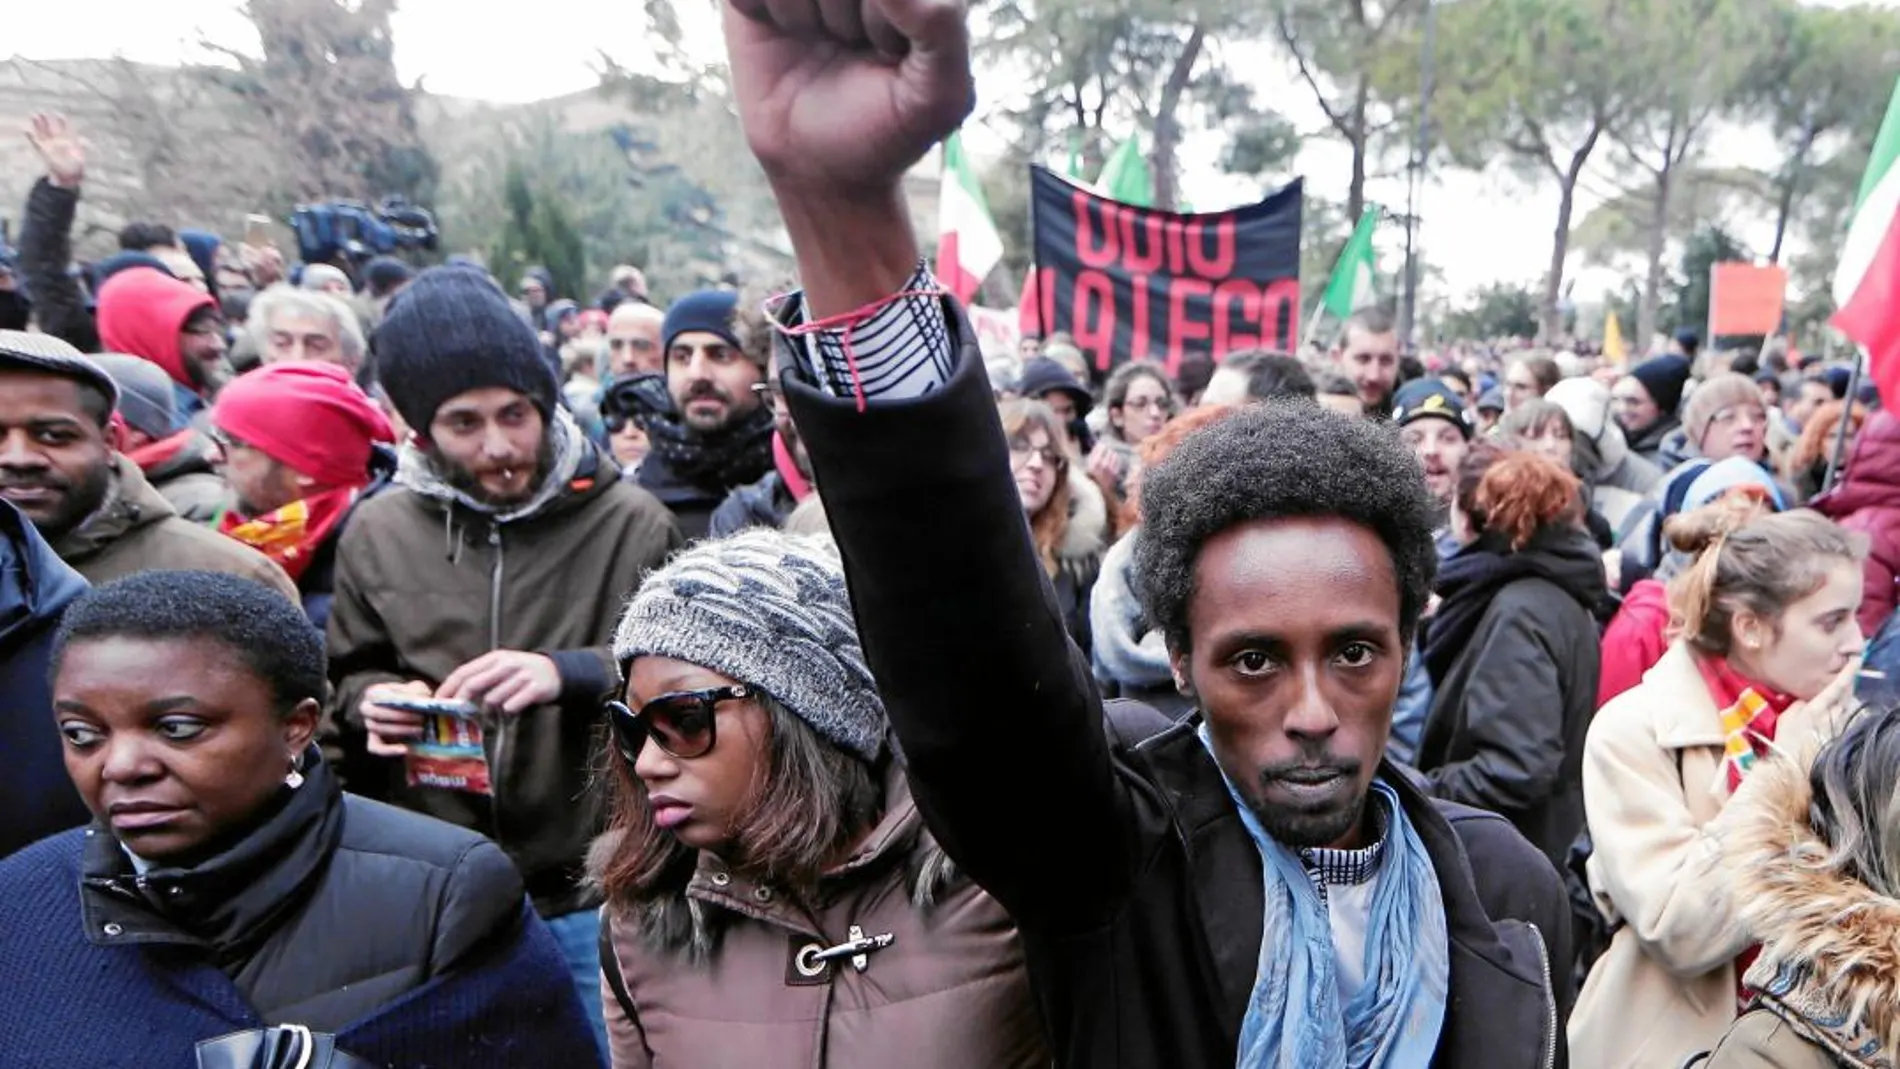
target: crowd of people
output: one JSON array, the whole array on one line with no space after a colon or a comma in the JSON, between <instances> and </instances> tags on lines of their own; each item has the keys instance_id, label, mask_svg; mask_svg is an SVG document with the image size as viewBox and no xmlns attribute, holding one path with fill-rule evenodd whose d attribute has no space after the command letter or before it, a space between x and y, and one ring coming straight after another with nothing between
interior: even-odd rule
<instances>
[{"instance_id":1,"label":"crowd of people","mask_svg":"<svg viewBox=\"0 0 1900 1069\"><path fill-rule=\"evenodd\" d=\"M1629 365L1530 342L1408 351L1381 310L1355 313L1329 348L1093 366L1060 334L989 352L921 259L900 192L905 170L963 119L973 96L963 5L945 0L750 0L725 11L736 104L796 251L799 288L771 297L714 288L658 302L630 265L590 300L530 268L509 288L474 261L291 263L276 248L136 222L108 260L75 266L70 234L87 167L79 132L47 115L28 131L45 164L0 293L0 806L0 1067L196 1066L1480 1067L1887 1067L1899 1056L1900 712L1890 693L1900 555L1900 426L1846 366L1702 346L1693 332Z\"/></svg>"}]
</instances>

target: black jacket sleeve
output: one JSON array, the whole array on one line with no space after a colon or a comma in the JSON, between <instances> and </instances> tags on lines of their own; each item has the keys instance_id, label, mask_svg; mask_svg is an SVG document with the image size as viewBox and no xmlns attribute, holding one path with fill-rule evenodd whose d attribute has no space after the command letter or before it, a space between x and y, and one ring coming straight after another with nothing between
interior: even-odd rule
<instances>
[{"instance_id":1,"label":"black jacket sleeve","mask_svg":"<svg viewBox=\"0 0 1900 1069\"><path fill-rule=\"evenodd\" d=\"M42 177L30 191L20 238L19 259L41 331L63 339L84 353L100 351L100 341L92 314L86 308L84 296L76 280L66 273L71 259L71 233L79 192L54 186Z\"/></svg>"},{"instance_id":2,"label":"black jacket sleeve","mask_svg":"<svg viewBox=\"0 0 1900 1069\"><path fill-rule=\"evenodd\" d=\"M945 389L911 400L873 400L861 412L855 399L827 397L812 386L790 353L780 353L791 411L809 451L832 531L841 550L862 643L896 731L914 796L931 830L948 855L1017 917L1070 926L1101 919L1128 884L1139 846L1128 789L1113 771L1100 701L1084 656L1072 644L1023 517L993 396L968 321L950 304L945 316L960 349L957 367Z\"/></svg>"}]
</instances>

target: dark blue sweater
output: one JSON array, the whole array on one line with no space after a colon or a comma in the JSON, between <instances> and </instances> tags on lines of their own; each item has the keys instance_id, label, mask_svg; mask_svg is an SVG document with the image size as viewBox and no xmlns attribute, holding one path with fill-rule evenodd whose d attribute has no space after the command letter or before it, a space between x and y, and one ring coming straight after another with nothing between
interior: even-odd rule
<instances>
[{"instance_id":1,"label":"dark blue sweater","mask_svg":"<svg viewBox=\"0 0 1900 1069\"><path fill-rule=\"evenodd\" d=\"M149 1069L193 1066L197 1041L264 1026L232 981L202 955L177 946L96 946L83 933L79 895L83 831L76 830L41 841L0 863L0 1020L0 1069ZM590 1067L600 1064L559 950L542 924L524 904L520 936L407 994L339 1034L338 1048L386 1069L510 1069L527 1066Z\"/></svg>"}]
</instances>

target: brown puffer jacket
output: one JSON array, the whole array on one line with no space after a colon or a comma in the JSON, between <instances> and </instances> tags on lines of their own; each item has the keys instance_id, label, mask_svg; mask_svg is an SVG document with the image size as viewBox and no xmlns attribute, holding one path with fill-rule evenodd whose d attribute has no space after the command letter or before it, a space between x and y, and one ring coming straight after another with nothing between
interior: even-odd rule
<instances>
[{"instance_id":1,"label":"brown puffer jacket","mask_svg":"<svg viewBox=\"0 0 1900 1069\"><path fill-rule=\"evenodd\" d=\"M714 940L708 958L695 961L688 950L668 951L646 945L626 915L609 904L602 924L632 1012L621 1002L612 974L603 975L603 995L614 1069L733 1066L761 1069L1035 1069L1051 1065L1014 924L995 901L966 878L954 873L925 829L900 773L886 783L886 816L852 856L827 874L815 906L792 901L775 888L755 884L704 852L682 898L661 908L692 909L694 941ZM865 953L861 969L848 957L822 961L812 957L857 935L890 938L888 945Z\"/></svg>"},{"instance_id":2,"label":"brown puffer jacket","mask_svg":"<svg viewBox=\"0 0 1900 1069\"><path fill-rule=\"evenodd\" d=\"M103 506L79 525L51 542L56 553L94 586L144 570L202 570L233 574L272 587L299 604L299 592L279 566L251 548L200 525L181 518L170 503L153 488L137 466L121 455L114 457L112 486Z\"/></svg>"},{"instance_id":3,"label":"brown puffer jacket","mask_svg":"<svg viewBox=\"0 0 1900 1069\"><path fill-rule=\"evenodd\" d=\"M501 844L519 868L542 916L556 916L589 906L592 900L579 886L587 845L599 827L587 787L603 700L619 681L608 644L623 605L645 575L681 544L671 516L655 498L619 479L615 467L589 444L574 474L551 500L517 518L496 519L453 500L399 485L359 504L340 540L328 636L329 672L335 688L328 731L350 790L480 832ZM485 743L494 795L407 785L403 761L368 755L358 706L371 685L419 680L436 687L459 666L496 649L547 653L560 670L564 690L555 704L488 721Z\"/></svg>"}]
</instances>

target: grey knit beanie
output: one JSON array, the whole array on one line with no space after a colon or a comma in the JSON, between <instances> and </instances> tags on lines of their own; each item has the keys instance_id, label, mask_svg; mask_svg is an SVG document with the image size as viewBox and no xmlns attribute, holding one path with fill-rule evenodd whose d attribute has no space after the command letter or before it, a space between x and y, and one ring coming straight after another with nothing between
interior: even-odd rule
<instances>
[{"instance_id":1,"label":"grey knit beanie","mask_svg":"<svg viewBox=\"0 0 1900 1069\"><path fill-rule=\"evenodd\" d=\"M827 540L753 528L724 539L699 543L647 577L632 599L617 628L612 649L621 664L643 655L663 656L695 664L764 690L827 741L872 763L884 755L887 715L860 645L841 567Z\"/></svg>"},{"instance_id":2,"label":"grey knit beanie","mask_svg":"<svg viewBox=\"0 0 1900 1069\"><path fill-rule=\"evenodd\" d=\"M178 428L174 384L164 370L154 363L139 357L113 353L93 354L90 359L108 374L120 388L119 411L129 425L155 439L167 437Z\"/></svg>"}]
</instances>

